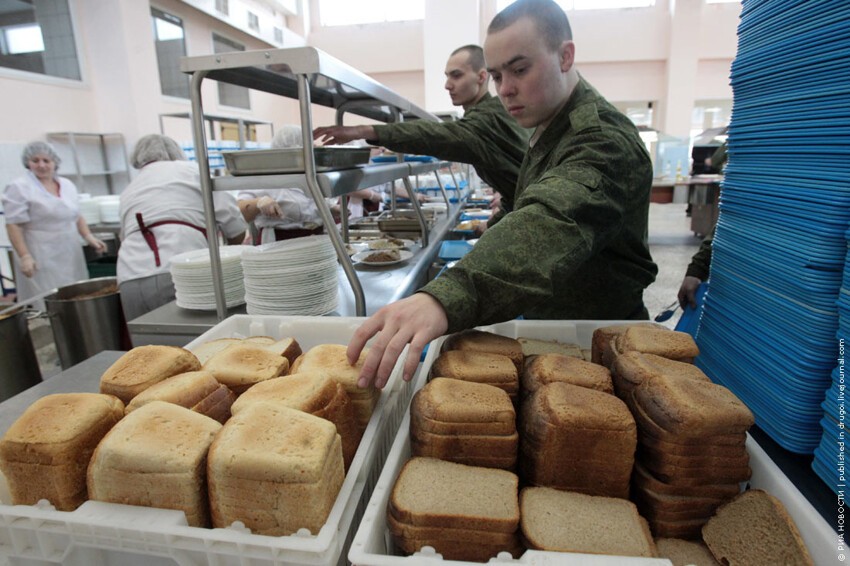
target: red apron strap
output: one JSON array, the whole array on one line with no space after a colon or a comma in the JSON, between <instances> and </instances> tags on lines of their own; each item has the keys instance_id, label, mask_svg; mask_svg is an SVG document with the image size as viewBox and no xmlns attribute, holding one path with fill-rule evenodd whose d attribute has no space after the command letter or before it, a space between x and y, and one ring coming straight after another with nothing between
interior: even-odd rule
<instances>
[{"instance_id":1,"label":"red apron strap","mask_svg":"<svg viewBox=\"0 0 850 566\"><path fill-rule=\"evenodd\" d=\"M185 221L175 220L164 220L155 222L149 225L145 224L141 213L136 213L136 220L142 234L149 247L154 254L155 264L157 267L161 266L158 245L154 234L151 229L158 226L170 224L183 225L194 229L200 232L206 239L207 235L206 229L200 227Z\"/></svg>"}]
</instances>

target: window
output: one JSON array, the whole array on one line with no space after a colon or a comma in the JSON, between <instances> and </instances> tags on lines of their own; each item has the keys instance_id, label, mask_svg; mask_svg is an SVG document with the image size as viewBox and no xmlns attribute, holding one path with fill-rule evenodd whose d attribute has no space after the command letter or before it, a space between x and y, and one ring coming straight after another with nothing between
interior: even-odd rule
<instances>
[{"instance_id":1,"label":"window","mask_svg":"<svg viewBox=\"0 0 850 566\"><path fill-rule=\"evenodd\" d=\"M259 20L258 15L250 11L247 12L248 20L248 27L255 31L259 31Z\"/></svg>"},{"instance_id":2,"label":"window","mask_svg":"<svg viewBox=\"0 0 850 566\"><path fill-rule=\"evenodd\" d=\"M225 15L229 15L229 0L215 0L215 9L219 12Z\"/></svg>"},{"instance_id":3,"label":"window","mask_svg":"<svg viewBox=\"0 0 850 566\"><path fill-rule=\"evenodd\" d=\"M151 9L159 74L162 94L189 99L189 77L180 71L180 58L186 55L184 30L182 20L177 17L154 8Z\"/></svg>"},{"instance_id":4,"label":"window","mask_svg":"<svg viewBox=\"0 0 850 566\"><path fill-rule=\"evenodd\" d=\"M278 27L274 27L274 42L282 44L284 41L283 31L282 29Z\"/></svg>"},{"instance_id":5,"label":"window","mask_svg":"<svg viewBox=\"0 0 850 566\"><path fill-rule=\"evenodd\" d=\"M250 97L248 88L227 83L218 82L219 103L223 105L246 109L250 109ZM238 51L245 51L245 46L217 34L213 33L213 49L214 53L222 53Z\"/></svg>"},{"instance_id":6,"label":"window","mask_svg":"<svg viewBox=\"0 0 850 566\"><path fill-rule=\"evenodd\" d=\"M423 20L425 12L424 0L408 0L404 1L392 0L319 0L319 13L321 25L328 26L352 25L413 20Z\"/></svg>"},{"instance_id":7,"label":"window","mask_svg":"<svg viewBox=\"0 0 850 566\"><path fill-rule=\"evenodd\" d=\"M655 5L655 0L555 0L565 11L576 10L620 9L629 8L638 8L651 7ZM513 0L497 0L497 10L500 11L515 1Z\"/></svg>"},{"instance_id":8,"label":"window","mask_svg":"<svg viewBox=\"0 0 850 566\"><path fill-rule=\"evenodd\" d=\"M4 2L0 12L0 66L27 72L75 80L81 79L74 32L67 0L55 0L50 3L50 10L35 9L41 4L30 2Z\"/></svg>"}]
</instances>

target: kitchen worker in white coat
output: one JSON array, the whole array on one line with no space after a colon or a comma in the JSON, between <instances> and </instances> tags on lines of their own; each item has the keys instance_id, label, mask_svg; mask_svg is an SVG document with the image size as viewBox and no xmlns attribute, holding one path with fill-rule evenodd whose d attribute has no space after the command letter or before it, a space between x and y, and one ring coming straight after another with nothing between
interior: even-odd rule
<instances>
[{"instance_id":1,"label":"kitchen worker in white coat","mask_svg":"<svg viewBox=\"0 0 850 566\"><path fill-rule=\"evenodd\" d=\"M140 138L131 157L132 166L141 171L122 193L120 198L121 244L118 255L117 276L126 320L130 321L175 299L175 291L170 272L171 257L187 251L208 248L206 228L198 165L188 161L177 143L166 135L152 134ZM215 192L213 196L216 222L228 244L240 244L244 238L246 227L234 197L225 192Z\"/></svg>"},{"instance_id":2,"label":"kitchen worker in white coat","mask_svg":"<svg viewBox=\"0 0 850 566\"><path fill-rule=\"evenodd\" d=\"M13 180L4 190L2 202L9 239L15 252L14 264L17 299L23 301L56 288L89 278L80 236L100 254L107 249L105 244L92 235L85 220L79 213L77 188L69 179L57 176L56 171L61 161L51 144L37 141L28 144L22 154L22 161L28 172Z\"/></svg>"}]
</instances>

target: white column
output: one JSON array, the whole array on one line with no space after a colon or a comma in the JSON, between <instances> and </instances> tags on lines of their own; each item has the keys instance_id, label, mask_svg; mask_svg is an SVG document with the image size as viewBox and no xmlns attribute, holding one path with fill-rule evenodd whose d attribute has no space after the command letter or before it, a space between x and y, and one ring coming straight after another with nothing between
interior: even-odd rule
<instances>
[{"instance_id":1,"label":"white column","mask_svg":"<svg viewBox=\"0 0 850 566\"><path fill-rule=\"evenodd\" d=\"M425 84L425 108L431 112L456 111L462 115L462 108L452 106L451 100L445 89L445 64L451 52L458 47L468 44L480 44L479 32L480 28L479 2L466 0L428 0L425 4L425 17L423 29L424 72Z\"/></svg>"},{"instance_id":2,"label":"white column","mask_svg":"<svg viewBox=\"0 0 850 566\"><path fill-rule=\"evenodd\" d=\"M691 125L691 114L695 99L695 87L697 76L699 56L699 42L695 40L700 28L701 3L693 0L670 0L671 19L669 52L664 100L661 105L661 120L659 124L660 130L670 135L683 138L689 138Z\"/></svg>"}]
</instances>

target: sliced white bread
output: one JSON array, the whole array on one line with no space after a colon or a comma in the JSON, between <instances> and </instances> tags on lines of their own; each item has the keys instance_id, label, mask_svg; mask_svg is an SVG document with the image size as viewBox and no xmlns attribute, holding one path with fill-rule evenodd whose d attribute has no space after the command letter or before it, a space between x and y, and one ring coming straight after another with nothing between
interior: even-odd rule
<instances>
[{"instance_id":1,"label":"sliced white bread","mask_svg":"<svg viewBox=\"0 0 850 566\"><path fill-rule=\"evenodd\" d=\"M174 375L201 369L201 364L192 352L179 347L154 345L147 345L134 348L124 354L105 371L100 380L100 392L117 396L126 405L135 396L154 384Z\"/></svg>"},{"instance_id":2,"label":"sliced white bread","mask_svg":"<svg viewBox=\"0 0 850 566\"><path fill-rule=\"evenodd\" d=\"M289 363L287 359L266 349L260 345L245 343L238 343L230 346L216 353L204 364L203 369L213 374L217 381L227 386L238 396L256 383L282 375L287 374L289 370Z\"/></svg>"}]
</instances>

